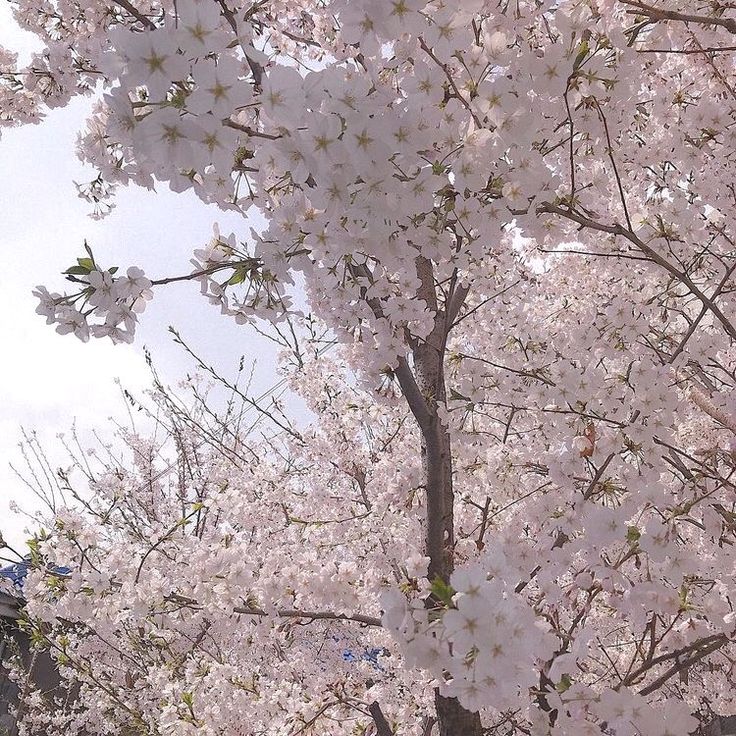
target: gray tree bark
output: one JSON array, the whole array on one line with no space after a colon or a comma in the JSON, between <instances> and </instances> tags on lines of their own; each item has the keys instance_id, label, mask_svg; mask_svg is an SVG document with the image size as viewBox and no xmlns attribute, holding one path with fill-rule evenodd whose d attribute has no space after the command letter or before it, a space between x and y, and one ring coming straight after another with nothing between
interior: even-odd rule
<instances>
[{"instance_id":1,"label":"gray tree bark","mask_svg":"<svg viewBox=\"0 0 736 736\"><path fill-rule=\"evenodd\" d=\"M404 361L400 362L397 373L400 384L421 432L421 451L426 504L425 548L429 561L429 578L448 582L454 568L453 460L450 436L438 415L438 408L444 405L446 397L444 366L447 339L452 322L464 299L465 291L451 289L452 305L442 310L437 300L431 262L419 257L417 261L418 274L422 283L418 296L426 302L435 315L434 329L425 341L411 341L413 369ZM435 691L435 705L439 736L482 736L480 715L464 709L457 699L444 697Z\"/></svg>"}]
</instances>

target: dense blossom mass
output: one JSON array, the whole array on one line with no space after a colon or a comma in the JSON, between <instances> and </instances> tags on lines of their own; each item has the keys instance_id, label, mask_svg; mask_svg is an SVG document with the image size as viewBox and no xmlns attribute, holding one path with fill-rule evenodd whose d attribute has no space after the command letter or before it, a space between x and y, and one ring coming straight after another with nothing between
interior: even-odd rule
<instances>
[{"instance_id":1,"label":"dense blossom mass","mask_svg":"<svg viewBox=\"0 0 736 736\"><path fill-rule=\"evenodd\" d=\"M93 494L58 515L28 585L30 626L81 687L74 703L55 710L29 694L26 733L45 718L57 732L298 736L302 734L612 736L685 736L734 711L736 384L736 190L736 7L722 0L178 0L12 0L17 21L43 39L46 48L20 69L12 52L0 50L0 120L9 125L29 123L81 93L95 101L77 148L99 174L79 191L104 215L118 185L163 183L244 215L244 231L196 245L191 272L152 279L136 266L119 272L90 247L65 274L73 287L63 294L38 287L39 310L59 332L129 341L153 288L178 278L197 279L206 298L241 324L268 319L294 355L289 379L318 417L302 434L279 415L269 418L275 433L250 457L239 428L224 421L218 443L192 425L175 436L182 470L174 483L156 478L157 445L131 436L137 466L112 463L88 478ZM296 281L304 283L314 317L300 316L291 299ZM45 572L43 560L70 565L66 578ZM320 336L338 345L318 360Z\"/></svg>"}]
</instances>

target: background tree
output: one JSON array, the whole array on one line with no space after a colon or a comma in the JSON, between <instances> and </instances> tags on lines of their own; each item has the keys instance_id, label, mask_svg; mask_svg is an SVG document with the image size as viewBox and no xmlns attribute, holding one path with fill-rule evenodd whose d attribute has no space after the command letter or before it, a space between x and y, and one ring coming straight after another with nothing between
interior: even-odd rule
<instances>
[{"instance_id":1,"label":"background tree","mask_svg":"<svg viewBox=\"0 0 736 736\"><path fill-rule=\"evenodd\" d=\"M394 725L420 731L436 719L440 735L514 732L688 734L698 723L686 713L731 703L733 538L734 243L733 238L733 9L726 3L591 0L442 3L417 0L308 2L86 3L84 7L44 5L18 2L16 17L48 42L27 69L3 69L9 122L27 122L76 93L100 93L79 150L101 173L82 193L98 204L119 184L165 181L226 208L257 209L267 222L247 240L219 235L194 257L194 273L150 279L137 267L123 275L99 262L90 248L66 274L77 290L61 296L39 287L40 311L59 331L128 341L153 286L196 277L208 299L241 322L268 319L292 354L296 372L313 370L301 337L316 323L303 323L288 299L294 273L303 274L311 307L338 339L357 386L374 386L382 377L401 392L384 411L409 412L416 427L399 446L416 478L399 482L421 508L421 545L410 513L393 533L410 545L380 560L383 625L394 634L406 665L419 667L392 700L367 709L382 736ZM283 593L261 591L252 605L297 621L301 589ZM308 538L283 547L265 519L271 548L310 558ZM340 731L326 708L303 727ZM294 733L293 726L266 720L246 732ZM195 728L224 732L184 701ZM356 551L354 581L371 575L366 551ZM176 579L175 595L205 605ZM144 717L131 716L134 729L159 728ZM296 442L305 439L279 419L279 430ZM377 588L365 614L378 618ZM419 568L400 567L421 552ZM370 393L375 419L385 415ZM352 384L346 367L337 384ZM291 469L291 453L276 454ZM332 463L343 461L333 442ZM432 710L425 691L435 688Z\"/></svg>"}]
</instances>

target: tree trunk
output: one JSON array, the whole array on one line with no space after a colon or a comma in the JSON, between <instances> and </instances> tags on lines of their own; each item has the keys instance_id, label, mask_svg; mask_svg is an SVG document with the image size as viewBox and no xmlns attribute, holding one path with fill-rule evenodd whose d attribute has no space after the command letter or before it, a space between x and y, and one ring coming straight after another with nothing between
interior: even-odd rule
<instances>
[{"instance_id":1,"label":"tree trunk","mask_svg":"<svg viewBox=\"0 0 736 736\"><path fill-rule=\"evenodd\" d=\"M454 567L453 470L450 437L438 415L438 409L445 401L444 359L448 334L465 300L467 289L452 279L444 309L438 304L432 262L420 255L416 260L417 272L421 285L417 294L418 299L424 300L435 316L433 331L424 341L408 335L407 340L412 352L412 365L403 357L399 357L395 372L405 398L421 432L421 445L423 478L426 495L425 553L429 557L428 576L431 581L438 577L448 583ZM479 714L465 710L456 698L443 697L435 691L436 720L439 726L439 736L483 736ZM378 298L367 298L367 302L377 318L384 318L383 306ZM370 272L363 266L352 264L348 268L359 278L370 277ZM426 726L431 732L433 719L427 718Z\"/></svg>"},{"instance_id":2,"label":"tree trunk","mask_svg":"<svg viewBox=\"0 0 736 736\"><path fill-rule=\"evenodd\" d=\"M413 411L421 432L422 463L426 498L425 550L429 560L428 573L430 581L439 578L448 583L454 567L454 557L453 468L450 436L438 415L438 408L445 405L446 395L444 364L446 343L451 321L446 312L438 308L431 263L425 259L417 259L417 266L422 285L418 294L436 314L433 332L424 340L413 346L412 355L417 388L423 399L424 411ZM480 715L464 709L457 699L442 697L437 689L435 693L435 704L440 736L482 736Z\"/></svg>"},{"instance_id":3,"label":"tree trunk","mask_svg":"<svg viewBox=\"0 0 736 736\"><path fill-rule=\"evenodd\" d=\"M445 405L446 393L444 370L444 361L449 325L445 312L438 307L435 289L432 264L421 257L417 262L417 270L422 284L417 297L424 300L435 313L433 330L424 341L418 341L411 347L417 385L427 411L421 416L415 414L422 436L422 461L426 499L426 552L430 559L429 568L429 580L439 577L447 582L453 570L454 530L453 499L453 471L450 438L438 415L438 408Z\"/></svg>"},{"instance_id":4,"label":"tree trunk","mask_svg":"<svg viewBox=\"0 0 736 736\"><path fill-rule=\"evenodd\" d=\"M414 363L418 385L426 400L429 416L419 422L422 438L422 458L424 481L426 492L426 517L425 550L430 559L428 573L430 581L438 577L448 583L454 567L453 551L454 545L454 525L451 441L437 414L438 401L445 401L444 374L442 368L444 353L444 335L441 351L428 342L414 350ZM482 736L480 715L464 709L456 698L445 698L435 691L435 704L440 736Z\"/></svg>"},{"instance_id":5,"label":"tree trunk","mask_svg":"<svg viewBox=\"0 0 736 736\"><path fill-rule=\"evenodd\" d=\"M439 736L481 736L482 732L481 722L479 714L471 712L463 708L456 698L445 698L435 692L435 702L439 728Z\"/></svg>"}]
</instances>

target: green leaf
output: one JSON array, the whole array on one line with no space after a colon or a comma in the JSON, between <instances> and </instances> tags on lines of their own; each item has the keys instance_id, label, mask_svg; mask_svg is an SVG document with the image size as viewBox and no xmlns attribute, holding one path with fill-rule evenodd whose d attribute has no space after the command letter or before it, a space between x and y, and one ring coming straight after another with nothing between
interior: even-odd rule
<instances>
[{"instance_id":1,"label":"green leaf","mask_svg":"<svg viewBox=\"0 0 736 736\"><path fill-rule=\"evenodd\" d=\"M237 269L232 275L228 281L227 280L227 285L236 285L244 282L246 277L245 272L241 269Z\"/></svg>"},{"instance_id":2,"label":"green leaf","mask_svg":"<svg viewBox=\"0 0 736 736\"><path fill-rule=\"evenodd\" d=\"M45 637L42 632L37 628L35 627L30 630L30 641L31 645L34 649L47 648L48 643Z\"/></svg>"},{"instance_id":3,"label":"green leaf","mask_svg":"<svg viewBox=\"0 0 736 736\"><path fill-rule=\"evenodd\" d=\"M582 40L578 47L578 53L574 61L573 65L573 69L576 71L585 59L590 49L588 43Z\"/></svg>"},{"instance_id":4,"label":"green leaf","mask_svg":"<svg viewBox=\"0 0 736 736\"><path fill-rule=\"evenodd\" d=\"M638 542L641 537L641 533L637 527L633 526L629 526L627 530L627 534L626 538L628 542L634 544Z\"/></svg>"},{"instance_id":5,"label":"green leaf","mask_svg":"<svg viewBox=\"0 0 736 736\"><path fill-rule=\"evenodd\" d=\"M69 275L82 276L89 275L90 269L79 265L77 266L73 266L66 270L63 274Z\"/></svg>"},{"instance_id":6,"label":"green leaf","mask_svg":"<svg viewBox=\"0 0 736 736\"><path fill-rule=\"evenodd\" d=\"M567 674L563 674L559 682L554 686L558 693L563 693L567 691L571 687L572 683L571 677Z\"/></svg>"},{"instance_id":7,"label":"green leaf","mask_svg":"<svg viewBox=\"0 0 736 736\"><path fill-rule=\"evenodd\" d=\"M78 258L77 261L80 267L85 268L89 271L94 270L94 262L92 258Z\"/></svg>"},{"instance_id":8,"label":"green leaf","mask_svg":"<svg viewBox=\"0 0 736 736\"><path fill-rule=\"evenodd\" d=\"M432 583L431 588L432 594L439 600L449 607L453 607L454 605L452 599L455 593L455 592L451 585L437 576Z\"/></svg>"}]
</instances>

